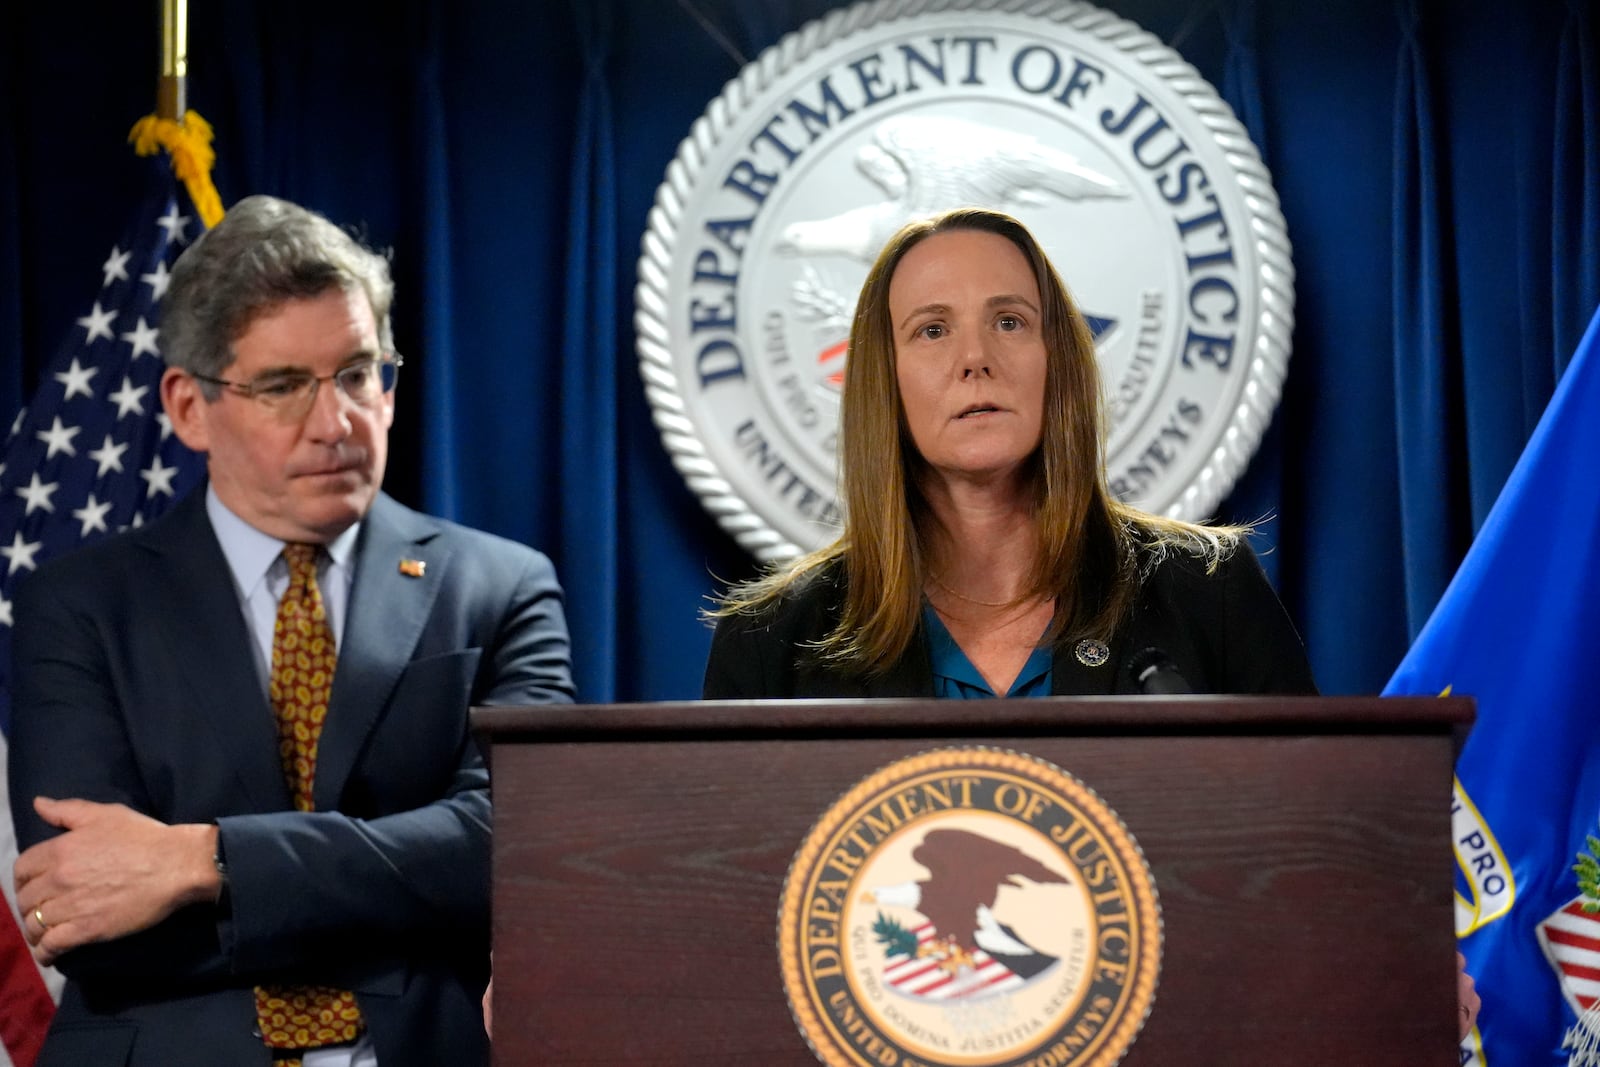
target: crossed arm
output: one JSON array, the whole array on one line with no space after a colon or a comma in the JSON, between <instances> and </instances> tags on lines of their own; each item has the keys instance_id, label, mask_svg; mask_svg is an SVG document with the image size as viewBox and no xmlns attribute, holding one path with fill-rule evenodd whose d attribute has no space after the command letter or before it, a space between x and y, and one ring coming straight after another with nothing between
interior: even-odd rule
<instances>
[{"instance_id":1,"label":"crossed arm","mask_svg":"<svg viewBox=\"0 0 1600 1067\"><path fill-rule=\"evenodd\" d=\"M38 961L52 965L62 953L84 944L115 939L156 925L184 905L214 902L220 893L222 881L213 861L218 833L215 825L167 825L123 805L35 797L32 807L41 820L65 832L25 850L16 862L14 872L22 927Z\"/></svg>"},{"instance_id":2,"label":"crossed arm","mask_svg":"<svg viewBox=\"0 0 1600 1067\"><path fill-rule=\"evenodd\" d=\"M123 636L66 597L27 593L19 599L14 651L18 668L11 755L11 801L23 851L14 869L22 925L37 958L79 978L114 975L204 982L293 966L352 943L380 943L391 932L433 931L486 938L489 822L487 772L463 727L432 748L441 788L425 803L364 819L340 812L249 811L217 801L234 786L225 772L188 767L199 744L154 759L136 714L183 719L167 709L140 706L123 676L131 659ZM433 659L431 675L461 679L454 691L412 694L410 709L390 707L385 720L464 715L464 702L533 703L572 698L560 595L546 562L506 590L493 641ZM215 864L219 840L228 864L231 907L224 914L214 907L223 885ZM215 708L206 715L238 715L239 709Z\"/></svg>"}]
</instances>

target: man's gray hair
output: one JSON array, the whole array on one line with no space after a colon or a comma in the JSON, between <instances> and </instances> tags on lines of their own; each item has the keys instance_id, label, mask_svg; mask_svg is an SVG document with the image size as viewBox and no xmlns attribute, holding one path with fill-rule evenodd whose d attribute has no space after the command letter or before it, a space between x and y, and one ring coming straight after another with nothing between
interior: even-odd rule
<instances>
[{"instance_id":1,"label":"man's gray hair","mask_svg":"<svg viewBox=\"0 0 1600 1067\"><path fill-rule=\"evenodd\" d=\"M196 375L219 378L236 357L232 345L258 317L291 300L314 298L333 290L365 292L374 316L382 350L393 351L391 312L394 288L386 258L372 251L326 218L290 202L258 194L235 203L218 224L200 236L176 261L162 307L161 348L167 364ZM201 382L203 394L214 400L219 388Z\"/></svg>"}]
</instances>

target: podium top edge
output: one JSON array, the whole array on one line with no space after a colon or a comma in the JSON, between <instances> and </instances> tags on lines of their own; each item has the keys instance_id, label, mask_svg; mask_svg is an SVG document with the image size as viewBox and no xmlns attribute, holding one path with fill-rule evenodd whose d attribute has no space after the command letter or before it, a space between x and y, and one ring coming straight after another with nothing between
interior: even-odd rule
<instances>
[{"instance_id":1,"label":"podium top edge","mask_svg":"<svg viewBox=\"0 0 1600 1067\"><path fill-rule=\"evenodd\" d=\"M703 736L781 737L786 736L953 736L1159 734L1207 735L1449 734L1472 723L1476 701L1469 697L1338 697L1178 696L1174 697L1068 697L978 700L901 699L706 701L518 707L474 707L470 712L472 729L492 741L517 739L574 741Z\"/></svg>"}]
</instances>

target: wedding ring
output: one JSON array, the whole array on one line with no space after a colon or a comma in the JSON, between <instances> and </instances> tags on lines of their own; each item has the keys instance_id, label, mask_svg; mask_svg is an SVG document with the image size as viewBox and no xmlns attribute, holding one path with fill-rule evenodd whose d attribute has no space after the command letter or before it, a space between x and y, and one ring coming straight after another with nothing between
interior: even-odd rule
<instances>
[{"instance_id":1,"label":"wedding ring","mask_svg":"<svg viewBox=\"0 0 1600 1067\"><path fill-rule=\"evenodd\" d=\"M39 926L42 932L47 932L49 927L44 918L42 912L42 907L35 907L33 915Z\"/></svg>"}]
</instances>

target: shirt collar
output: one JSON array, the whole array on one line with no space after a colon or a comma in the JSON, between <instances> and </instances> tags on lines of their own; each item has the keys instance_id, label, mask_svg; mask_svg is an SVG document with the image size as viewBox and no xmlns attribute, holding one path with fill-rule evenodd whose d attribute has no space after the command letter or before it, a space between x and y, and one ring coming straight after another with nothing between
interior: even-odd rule
<instances>
[{"instance_id":1,"label":"shirt collar","mask_svg":"<svg viewBox=\"0 0 1600 1067\"><path fill-rule=\"evenodd\" d=\"M279 557L286 542L262 532L231 511L219 498L213 486L208 484L206 492L206 512L238 588L247 599L251 597ZM334 566L348 570L362 523L357 522L324 547Z\"/></svg>"}]
</instances>

